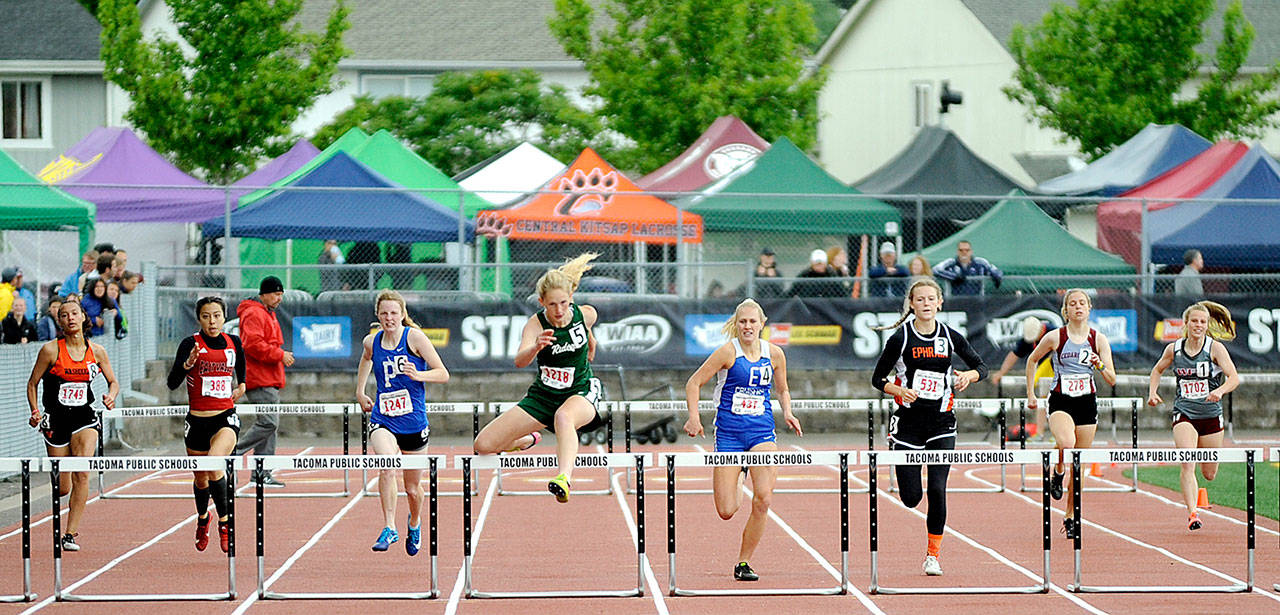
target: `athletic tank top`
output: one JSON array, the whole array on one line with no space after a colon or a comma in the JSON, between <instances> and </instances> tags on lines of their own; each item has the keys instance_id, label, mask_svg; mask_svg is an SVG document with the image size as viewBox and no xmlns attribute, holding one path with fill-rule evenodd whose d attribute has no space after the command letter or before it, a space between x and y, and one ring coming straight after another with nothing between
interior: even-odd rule
<instances>
[{"instance_id":1,"label":"athletic tank top","mask_svg":"<svg viewBox=\"0 0 1280 615\"><path fill-rule=\"evenodd\" d=\"M915 319L910 319L901 326L902 340L894 370L895 381L899 386L915 390L919 397L913 402L905 403L899 398L894 398L900 407L926 411L948 412L952 410L954 398L952 357L955 344L951 334L951 329L941 322L935 322L935 332L927 337L915 329ZM894 352L886 347L885 352ZM888 343L893 344L893 336Z\"/></svg>"},{"instance_id":2,"label":"athletic tank top","mask_svg":"<svg viewBox=\"0 0 1280 615\"><path fill-rule=\"evenodd\" d=\"M1052 354L1054 374L1051 391L1070 397L1080 397L1096 393L1096 388L1093 376L1094 368L1091 360L1096 354L1096 331L1090 327L1086 342L1078 343L1070 340L1065 326L1058 329L1059 343L1057 351Z\"/></svg>"},{"instance_id":3,"label":"athletic tank top","mask_svg":"<svg viewBox=\"0 0 1280 615\"><path fill-rule=\"evenodd\" d=\"M571 304L572 316L567 326L558 328L551 326L543 310L536 314L542 330L550 329L554 331L554 342L537 353L536 360L539 372L533 386L554 393L566 393L584 391L588 386L593 374L587 358L588 352L588 333L581 310L576 304Z\"/></svg>"},{"instance_id":4,"label":"athletic tank top","mask_svg":"<svg viewBox=\"0 0 1280 615\"><path fill-rule=\"evenodd\" d=\"M1203 346L1195 356L1189 356L1185 350L1185 338L1175 341L1173 367L1177 388L1173 409L1192 419L1216 418L1222 415L1222 406L1220 402L1208 402L1207 397L1209 392L1222 385L1224 378L1223 372L1212 358L1210 345L1216 342L1207 336Z\"/></svg>"},{"instance_id":5,"label":"athletic tank top","mask_svg":"<svg viewBox=\"0 0 1280 615\"><path fill-rule=\"evenodd\" d=\"M86 341L85 355L82 360L76 361L69 354L65 339L58 339L57 344L58 353L55 360L49 367L43 377L43 406L46 412L81 409L89 409L93 400L91 381L101 372L90 344Z\"/></svg>"},{"instance_id":6,"label":"athletic tank top","mask_svg":"<svg viewBox=\"0 0 1280 615\"><path fill-rule=\"evenodd\" d=\"M772 412L771 389L773 370L768 342L758 339L760 357L754 361L748 360L738 338L734 338L731 342L735 351L735 360L729 368L718 370L715 394L717 413L714 423L717 429L733 430L754 426L772 429L774 425Z\"/></svg>"},{"instance_id":7,"label":"athletic tank top","mask_svg":"<svg viewBox=\"0 0 1280 615\"><path fill-rule=\"evenodd\" d=\"M376 332L373 342L372 360L378 375L376 382L377 393L371 419L394 433L405 434L418 433L427 429L428 419L426 411L425 384L404 375L404 367L410 363L419 371L427 371L426 360L408 349L409 328L402 328L400 339L394 349L387 349L382 346L383 331Z\"/></svg>"},{"instance_id":8,"label":"athletic tank top","mask_svg":"<svg viewBox=\"0 0 1280 615\"><path fill-rule=\"evenodd\" d=\"M190 408L194 410L226 410L234 407L232 396L235 386L235 369L236 357L235 344L230 335L223 332L221 336L225 343L225 349L214 349L208 346L200 333L194 334L195 347L197 351L197 360L187 375L186 382Z\"/></svg>"}]
</instances>

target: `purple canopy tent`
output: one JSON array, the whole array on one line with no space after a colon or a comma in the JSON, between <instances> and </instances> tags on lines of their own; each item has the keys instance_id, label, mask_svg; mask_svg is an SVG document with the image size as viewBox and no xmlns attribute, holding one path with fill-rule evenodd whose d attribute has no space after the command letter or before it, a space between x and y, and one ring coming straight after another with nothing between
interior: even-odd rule
<instances>
[{"instance_id":1,"label":"purple canopy tent","mask_svg":"<svg viewBox=\"0 0 1280 615\"><path fill-rule=\"evenodd\" d=\"M267 187L286 177L321 153L309 140L301 139L286 152L274 159L232 184L231 194L233 202L237 202L240 197L261 188Z\"/></svg>"}]
</instances>

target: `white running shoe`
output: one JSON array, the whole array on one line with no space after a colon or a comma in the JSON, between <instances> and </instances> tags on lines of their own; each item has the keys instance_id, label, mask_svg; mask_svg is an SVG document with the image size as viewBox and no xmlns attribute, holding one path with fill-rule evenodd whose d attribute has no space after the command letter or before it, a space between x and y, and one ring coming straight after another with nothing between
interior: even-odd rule
<instances>
[{"instance_id":1,"label":"white running shoe","mask_svg":"<svg viewBox=\"0 0 1280 615\"><path fill-rule=\"evenodd\" d=\"M937 557L930 555L925 558L923 565L923 570L926 575L931 576L941 576L943 573Z\"/></svg>"}]
</instances>

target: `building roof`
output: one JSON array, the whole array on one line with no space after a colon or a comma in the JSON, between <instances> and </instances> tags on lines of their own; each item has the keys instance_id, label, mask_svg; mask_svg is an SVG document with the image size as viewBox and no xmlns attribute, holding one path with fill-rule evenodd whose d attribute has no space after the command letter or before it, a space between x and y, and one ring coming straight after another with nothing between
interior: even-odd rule
<instances>
[{"instance_id":1,"label":"building roof","mask_svg":"<svg viewBox=\"0 0 1280 615\"><path fill-rule=\"evenodd\" d=\"M75 0L0 0L0 60L99 60L101 28L95 18Z\"/></svg>"}]
</instances>

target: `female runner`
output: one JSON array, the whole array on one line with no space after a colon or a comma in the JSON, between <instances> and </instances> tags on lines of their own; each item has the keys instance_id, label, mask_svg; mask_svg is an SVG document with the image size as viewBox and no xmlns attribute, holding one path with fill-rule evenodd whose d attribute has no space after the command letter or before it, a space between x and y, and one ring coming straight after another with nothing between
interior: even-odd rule
<instances>
[{"instance_id":1,"label":"female runner","mask_svg":"<svg viewBox=\"0 0 1280 615\"><path fill-rule=\"evenodd\" d=\"M385 290L379 293L375 303L376 313L381 330L364 337L362 357L359 362L356 395L363 410L371 413L369 438L374 455L427 454L429 429L426 407L425 383L446 383L449 379L449 374L428 338L408 315L403 297L395 290ZM405 550L411 556L418 554L421 543L421 511L425 493L421 485L422 469L402 469L409 510ZM373 551L384 552L400 538L394 527L398 489L394 470L386 469L379 473L379 491L385 526L372 547ZM376 362L380 371L376 378L377 404L365 392L367 380Z\"/></svg>"},{"instance_id":2,"label":"female runner","mask_svg":"<svg viewBox=\"0 0 1280 615\"><path fill-rule=\"evenodd\" d=\"M590 430L603 422L595 409L601 393L599 381L593 377L590 362L594 355L595 342L590 330L598 320L595 307L573 303L573 295L583 274L592 267L588 263L599 255L585 252L558 268L547 271L537 282L536 291L542 310L530 317L523 329L520 346L515 357L515 367L524 368L536 359L539 374L522 399L483 428L475 440L474 449L478 455L530 448L539 441L538 430L551 427L556 435L559 474L548 483L548 489L562 504L569 500L572 474L579 444L578 430Z\"/></svg>"},{"instance_id":3,"label":"female runner","mask_svg":"<svg viewBox=\"0 0 1280 615\"><path fill-rule=\"evenodd\" d=\"M901 318L893 325L878 330L896 329L887 342L873 374L872 383L875 388L894 397L897 407L890 420L889 439L893 450L950 450L955 448L957 422L952 408L954 392L963 392L969 385L986 377L987 368L979 355L974 352L965 337L937 320L943 300L941 287L931 278L921 278L914 281L908 290ZM946 520L946 488L950 464L928 465L927 491L928 505L926 524L928 536L926 556L923 565L924 573L931 576L943 575L938 558ZM895 469L902 502L913 509L922 500L920 466L897 465ZM969 370L956 370L951 366L957 354Z\"/></svg>"},{"instance_id":4,"label":"female runner","mask_svg":"<svg viewBox=\"0 0 1280 615\"><path fill-rule=\"evenodd\" d=\"M1237 388L1240 378L1225 346L1218 342L1235 339L1235 327L1228 309L1216 302L1202 301L1187 307L1183 314L1183 339L1169 344L1151 372L1147 404L1154 406L1164 402L1157 392L1160 377L1167 368L1173 365L1176 382L1176 395L1173 405L1173 437L1177 448L1217 448L1223 445L1224 429L1221 398ZM1196 508L1198 489L1194 463L1183 463L1180 476L1182 492L1189 516L1187 529L1194 531L1203 527ZM1199 463L1201 474L1209 482L1216 477L1218 463Z\"/></svg>"},{"instance_id":5,"label":"female runner","mask_svg":"<svg viewBox=\"0 0 1280 615\"><path fill-rule=\"evenodd\" d=\"M1059 460L1053 471L1050 488L1052 497L1057 500L1063 497L1066 468L1060 452L1065 449L1091 447L1096 432L1098 415L1093 371L1098 368L1109 385L1115 385L1116 377L1110 344L1105 334L1090 328L1088 321L1092 301L1083 289L1070 289L1064 295L1061 313L1067 323L1062 328L1046 333L1028 357L1026 365L1027 391L1027 408L1034 410L1039 406L1033 383L1039 361L1050 352L1054 374L1048 399L1049 425L1059 451ZM1079 527L1073 517L1074 494L1068 490L1062 530L1073 540Z\"/></svg>"},{"instance_id":6,"label":"female runner","mask_svg":"<svg viewBox=\"0 0 1280 615\"><path fill-rule=\"evenodd\" d=\"M234 404L245 392L245 364L242 344L238 337L224 332L226 305L222 298L209 296L198 299L196 309L201 331L180 343L166 383L170 390L175 390L185 382L190 406L184 425L184 443L189 456L232 456L241 424ZM209 518L207 510L211 495L218 515L218 533L223 553L229 550L229 495L225 471L193 471L193 492L198 516L195 537L195 549L205 551L209 538Z\"/></svg>"},{"instance_id":7,"label":"female runner","mask_svg":"<svg viewBox=\"0 0 1280 615\"><path fill-rule=\"evenodd\" d=\"M775 405L780 406L787 426L802 436L801 424L792 412L786 376L786 358L781 348L759 338L766 319L762 309L753 299L748 298L740 303L722 329L730 341L720 346L687 381L685 389L689 416L683 430L691 437L705 436L698 410L699 391L714 375L717 379L716 392L717 413L715 420L715 452L777 451L773 412ZM773 466L750 466L753 493L751 513L744 528L734 578L740 581L756 581L759 577L748 563L763 534L777 473ZM713 490L716 509L722 519L730 520L741 506L740 482L745 475L744 468L729 466L716 466L713 475ZM778 402L770 400L771 388L776 384Z\"/></svg>"},{"instance_id":8,"label":"female runner","mask_svg":"<svg viewBox=\"0 0 1280 615\"><path fill-rule=\"evenodd\" d=\"M74 294L58 308L58 318L62 338L45 343L38 353L27 387L27 397L31 414L29 424L42 432L49 457L93 456L96 452L101 424L98 414L91 405L93 398L91 383L98 374L102 374L108 383L108 391L100 398L107 409L113 409L119 386L103 347L86 339L87 318ZM60 477L60 496L70 495L66 530L61 538L63 551L80 551L76 540L88 493L88 476L85 472L62 473ZM37 403L37 386L43 379L42 412Z\"/></svg>"}]
</instances>

